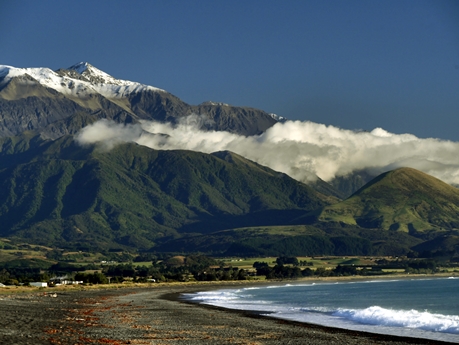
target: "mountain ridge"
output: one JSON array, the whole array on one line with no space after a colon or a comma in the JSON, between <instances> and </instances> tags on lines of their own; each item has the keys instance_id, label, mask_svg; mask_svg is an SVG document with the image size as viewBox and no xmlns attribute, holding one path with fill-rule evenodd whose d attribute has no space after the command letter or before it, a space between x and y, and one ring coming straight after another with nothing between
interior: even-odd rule
<instances>
[{"instance_id":1,"label":"mountain ridge","mask_svg":"<svg viewBox=\"0 0 459 345\"><path fill-rule=\"evenodd\" d=\"M167 91L140 83L117 79L87 63L79 63L67 69L60 69L55 72L47 68L17 68L0 64L0 117L3 121L0 128L0 136L18 135L25 130L34 130L42 133L44 138L56 139L63 135L75 134L80 128L67 130L56 122L82 114L90 116L96 120L106 118L122 123L130 123L146 120L177 123L181 118L194 114L203 115L209 119L209 124L205 129L220 131L227 131L244 135L258 135L282 119L259 109L232 106L223 103L205 102L199 105L189 105Z\"/></svg>"}]
</instances>

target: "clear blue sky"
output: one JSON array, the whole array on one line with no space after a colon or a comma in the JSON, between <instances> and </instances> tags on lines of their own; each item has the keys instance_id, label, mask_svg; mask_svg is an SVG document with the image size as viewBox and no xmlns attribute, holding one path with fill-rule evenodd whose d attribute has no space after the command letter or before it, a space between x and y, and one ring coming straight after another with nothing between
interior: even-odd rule
<instances>
[{"instance_id":1,"label":"clear blue sky","mask_svg":"<svg viewBox=\"0 0 459 345\"><path fill-rule=\"evenodd\" d=\"M349 129L371 130L378 126L395 133L411 133L421 137L434 137L459 141L459 1L389 0L312 1L234 0L94 1L46 1L0 0L0 63L20 67L47 67L55 69L68 67L80 61L86 61L115 77L140 82L165 89L192 105L209 100L259 108L291 119L308 120Z\"/></svg>"}]
</instances>

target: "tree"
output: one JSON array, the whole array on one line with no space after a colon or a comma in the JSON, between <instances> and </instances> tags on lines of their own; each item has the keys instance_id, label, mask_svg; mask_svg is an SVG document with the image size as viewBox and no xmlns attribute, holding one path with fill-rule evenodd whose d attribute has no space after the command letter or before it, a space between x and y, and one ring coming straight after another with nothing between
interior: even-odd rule
<instances>
[{"instance_id":1,"label":"tree","mask_svg":"<svg viewBox=\"0 0 459 345\"><path fill-rule=\"evenodd\" d=\"M322 267L315 269L315 275L319 276L324 277L330 276L332 272L330 270L326 270L326 269Z\"/></svg>"},{"instance_id":2,"label":"tree","mask_svg":"<svg viewBox=\"0 0 459 345\"><path fill-rule=\"evenodd\" d=\"M265 262L255 262L253 265L253 266L256 270L257 277L258 276L266 276L270 274L271 269L267 263Z\"/></svg>"},{"instance_id":3,"label":"tree","mask_svg":"<svg viewBox=\"0 0 459 345\"><path fill-rule=\"evenodd\" d=\"M247 280L248 278L248 276L246 270L242 269L241 268L238 272L237 279L240 280Z\"/></svg>"},{"instance_id":4,"label":"tree","mask_svg":"<svg viewBox=\"0 0 459 345\"><path fill-rule=\"evenodd\" d=\"M4 283L3 284L10 279L10 274L4 267L0 272L0 283Z\"/></svg>"},{"instance_id":5,"label":"tree","mask_svg":"<svg viewBox=\"0 0 459 345\"><path fill-rule=\"evenodd\" d=\"M278 265L282 265L291 264L295 266L298 266L299 264L298 258L294 257L281 256L276 259L276 264Z\"/></svg>"},{"instance_id":6,"label":"tree","mask_svg":"<svg viewBox=\"0 0 459 345\"><path fill-rule=\"evenodd\" d=\"M353 266L344 266L338 265L333 271L335 275L339 276L343 276L356 275L357 273L357 269Z\"/></svg>"},{"instance_id":7,"label":"tree","mask_svg":"<svg viewBox=\"0 0 459 345\"><path fill-rule=\"evenodd\" d=\"M94 272L93 274L85 273L77 273L75 276L75 280L79 281L83 281L84 283L101 284L106 284L108 283L108 279L103 273L99 272Z\"/></svg>"}]
</instances>

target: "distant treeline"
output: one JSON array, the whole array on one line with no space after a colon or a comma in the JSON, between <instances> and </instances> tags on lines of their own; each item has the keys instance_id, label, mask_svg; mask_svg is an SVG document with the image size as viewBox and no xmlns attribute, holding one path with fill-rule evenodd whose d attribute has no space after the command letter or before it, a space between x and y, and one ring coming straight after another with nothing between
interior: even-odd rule
<instances>
[{"instance_id":1,"label":"distant treeline","mask_svg":"<svg viewBox=\"0 0 459 345\"><path fill-rule=\"evenodd\" d=\"M67 262L59 262L45 269L41 267L25 267L22 261L15 266L10 263L0 266L0 283L11 285L27 284L34 281L49 281L53 277L65 277L90 284L118 283L127 280L138 282L163 282L196 280L197 281L216 281L252 279L252 276L263 276L267 279L290 279L315 276L319 277L348 276L360 275L364 276L381 275L386 274L383 269L403 269L408 273L436 273L438 269L438 261L431 259L420 259L414 258L391 261L383 259L376 262L376 265L369 266L361 265L339 265L331 270L321 267L315 268L312 262L300 261L295 256L281 256L276 259L274 267L265 262L254 262L252 271L226 265L222 262L203 255L175 256L158 256L148 255L152 265L137 265L129 263L106 265L94 272L89 273L84 271L87 267L73 265ZM144 256L140 259L148 258Z\"/></svg>"},{"instance_id":2,"label":"distant treeline","mask_svg":"<svg viewBox=\"0 0 459 345\"><path fill-rule=\"evenodd\" d=\"M433 260L400 260L391 262L384 260L377 262L377 265L368 266L340 265L332 269L326 269L322 267L314 269L307 267L301 270L300 265L310 265L309 263L300 261L295 257L281 257L276 259L276 265L271 268L267 262L256 262L252 265L256 270L256 276L264 276L268 279L288 279L314 276L321 277L354 276L358 275L363 276L381 275L390 274L383 271L383 269L403 269L408 273L434 273L438 272L438 263Z\"/></svg>"}]
</instances>

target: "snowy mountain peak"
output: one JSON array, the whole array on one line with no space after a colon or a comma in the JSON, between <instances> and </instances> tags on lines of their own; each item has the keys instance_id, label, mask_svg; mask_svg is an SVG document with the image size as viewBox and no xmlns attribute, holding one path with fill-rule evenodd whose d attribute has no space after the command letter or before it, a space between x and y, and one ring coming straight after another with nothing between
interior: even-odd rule
<instances>
[{"instance_id":1,"label":"snowy mountain peak","mask_svg":"<svg viewBox=\"0 0 459 345\"><path fill-rule=\"evenodd\" d=\"M77 73L82 74L90 65L89 63L85 62L81 62L76 64L68 68L70 70L75 70Z\"/></svg>"},{"instance_id":2,"label":"snowy mountain peak","mask_svg":"<svg viewBox=\"0 0 459 345\"><path fill-rule=\"evenodd\" d=\"M89 67L93 67L93 66L86 62L80 62L68 68L70 70L74 70L78 73L81 74L86 71Z\"/></svg>"},{"instance_id":3,"label":"snowy mountain peak","mask_svg":"<svg viewBox=\"0 0 459 345\"><path fill-rule=\"evenodd\" d=\"M85 97L95 94L99 94L107 98L123 98L132 93L145 91L164 92L164 90L135 82L117 79L98 69L86 62L81 62L72 66L68 69L61 69L54 71L48 68L17 68L5 65L0 65L0 83L7 83L13 78L22 78L32 79L41 85L55 90L63 94L75 97Z\"/></svg>"},{"instance_id":4,"label":"snowy mountain peak","mask_svg":"<svg viewBox=\"0 0 459 345\"><path fill-rule=\"evenodd\" d=\"M103 84L105 83L119 85L127 83L126 81L117 80L108 74L98 69L90 64L86 62L81 62L72 66L68 70L76 72L82 76L88 81L92 83ZM127 82L128 84L133 82Z\"/></svg>"}]
</instances>

